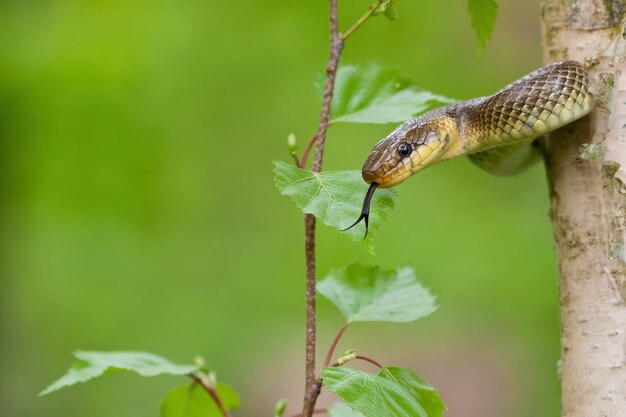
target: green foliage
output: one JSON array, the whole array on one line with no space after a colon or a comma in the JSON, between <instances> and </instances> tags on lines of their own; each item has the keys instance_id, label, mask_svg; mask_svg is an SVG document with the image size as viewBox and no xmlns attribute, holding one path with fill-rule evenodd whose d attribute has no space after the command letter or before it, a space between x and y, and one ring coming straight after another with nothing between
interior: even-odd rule
<instances>
[{"instance_id":1,"label":"green foliage","mask_svg":"<svg viewBox=\"0 0 626 417\"><path fill-rule=\"evenodd\" d=\"M387 18L393 21L398 19L396 7L397 1L395 0L384 0L378 7L374 13L375 16L381 14L382 14Z\"/></svg>"},{"instance_id":2,"label":"green foliage","mask_svg":"<svg viewBox=\"0 0 626 417\"><path fill-rule=\"evenodd\" d=\"M317 290L332 302L349 321L373 321L406 322L413 321L430 314L436 310L435 297L418 282L413 268L405 267L386 271L377 266L371 267L355 263L346 267L331 270L328 276L317 285Z\"/></svg>"},{"instance_id":3,"label":"green foliage","mask_svg":"<svg viewBox=\"0 0 626 417\"><path fill-rule=\"evenodd\" d=\"M477 49L477 56L480 57L483 52L487 42L491 36L495 24L498 8L496 0L468 0L468 11L471 21L471 25L476 35L478 44Z\"/></svg>"},{"instance_id":4,"label":"green foliage","mask_svg":"<svg viewBox=\"0 0 626 417\"><path fill-rule=\"evenodd\" d=\"M195 383L190 385L185 385L176 387L169 392L163 400L161 406L161 417L222 417L222 414L215 402L204 388L198 384ZM230 410L237 408L240 404L240 399L234 388L228 384L217 384L216 390L220 398L225 409Z\"/></svg>"},{"instance_id":5,"label":"green foliage","mask_svg":"<svg viewBox=\"0 0 626 417\"><path fill-rule=\"evenodd\" d=\"M410 368L392 367L386 367L378 373L388 379L393 380L413 395L420 403L429 417L439 417L443 415L446 408L442 400L437 391Z\"/></svg>"},{"instance_id":6,"label":"green foliage","mask_svg":"<svg viewBox=\"0 0 626 417\"><path fill-rule=\"evenodd\" d=\"M338 69L331 109L331 123L343 122L360 123L384 123L403 122L440 104L448 104L456 101L449 98L424 90L413 83L399 71L385 68L374 62L356 65L343 65ZM323 80L320 76L315 82L318 91L323 91Z\"/></svg>"},{"instance_id":7,"label":"green foliage","mask_svg":"<svg viewBox=\"0 0 626 417\"><path fill-rule=\"evenodd\" d=\"M368 187L358 171L328 171L316 173L298 168L293 165L278 161L273 162L276 184L281 194L290 196L296 204L304 213L313 214L326 225L334 227L340 230L349 226L359 216L364 197ZM380 227L381 222L394 207L395 191L387 189L380 189L374 196L371 204L370 215L370 226L368 236L363 240L363 228L357 227L344 232L354 240L361 242L368 251L374 252L373 242Z\"/></svg>"},{"instance_id":8,"label":"green foliage","mask_svg":"<svg viewBox=\"0 0 626 417\"><path fill-rule=\"evenodd\" d=\"M329 417L364 417L362 414L353 410L347 405L341 402L337 402L328 407L328 411Z\"/></svg>"},{"instance_id":9,"label":"green foliage","mask_svg":"<svg viewBox=\"0 0 626 417\"><path fill-rule=\"evenodd\" d=\"M323 383L326 388L337 395L354 410L361 413L366 417L397 416L436 417L442 417L445 408L437 392L421 378L410 369L393 367L384 367L377 375L348 368L326 367L322 373Z\"/></svg>"},{"instance_id":10,"label":"green foliage","mask_svg":"<svg viewBox=\"0 0 626 417\"><path fill-rule=\"evenodd\" d=\"M39 395L45 395L65 387L90 380L105 374L117 371L131 371L146 377L164 374L177 375L185 375L198 370L198 365L181 365L175 364L155 354L143 352L129 352L125 351L111 352L87 351L78 351L73 354L78 360L63 376L45 389Z\"/></svg>"}]
</instances>

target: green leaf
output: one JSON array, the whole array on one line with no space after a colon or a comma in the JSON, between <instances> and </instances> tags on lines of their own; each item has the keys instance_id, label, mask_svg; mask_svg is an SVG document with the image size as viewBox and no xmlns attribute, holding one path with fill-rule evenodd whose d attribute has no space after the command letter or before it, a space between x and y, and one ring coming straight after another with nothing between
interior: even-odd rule
<instances>
[{"instance_id":1,"label":"green leaf","mask_svg":"<svg viewBox=\"0 0 626 417\"><path fill-rule=\"evenodd\" d=\"M389 20L393 21L397 20L397 15L396 6L397 0L386 0L381 3L373 14L375 16L380 14L384 14Z\"/></svg>"},{"instance_id":2,"label":"green leaf","mask_svg":"<svg viewBox=\"0 0 626 417\"><path fill-rule=\"evenodd\" d=\"M66 374L42 391L39 395L45 395L62 388L93 379L107 373L120 370L131 371L146 377L164 374L184 375L198 370L198 365L178 365L154 354L143 352L126 352L122 351L116 352L78 351L73 354L79 361L73 364Z\"/></svg>"},{"instance_id":3,"label":"green leaf","mask_svg":"<svg viewBox=\"0 0 626 417\"><path fill-rule=\"evenodd\" d=\"M385 367L380 371L379 375L387 379L393 380L397 383L401 385L417 399L425 410L429 417L443 417L446 408L442 400L437 391L410 368L392 367Z\"/></svg>"},{"instance_id":4,"label":"green leaf","mask_svg":"<svg viewBox=\"0 0 626 417\"><path fill-rule=\"evenodd\" d=\"M161 417L222 417L222 414L215 402L203 387L198 384L190 384L176 387L169 392L163 400L161 406ZM219 383L216 389L219 396L225 409L230 410L237 408L240 404L240 400L238 395L230 385Z\"/></svg>"},{"instance_id":5,"label":"green leaf","mask_svg":"<svg viewBox=\"0 0 626 417\"><path fill-rule=\"evenodd\" d=\"M398 15L396 6L392 4L389 5L389 6L385 8L384 13L384 14L389 20L394 21L398 19Z\"/></svg>"},{"instance_id":6,"label":"green leaf","mask_svg":"<svg viewBox=\"0 0 626 417\"><path fill-rule=\"evenodd\" d=\"M413 321L430 314L436 310L435 297L417 281L414 269L409 267L405 267L394 270L381 270L378 266L371 267L355 263L346 267L331 270L327 277L317 285L317 291L326 297L338 308L348 321L354 322L361 321L375 321L406 322Z\"/></svg>"},{"instance_id":7,"label":"green leaf","mask_svg":"<svg viewBox=\"0 0 626 417\"><path fill-rule=\"evenodd\" d=\"M343 367L325 367L322 373L323 385L330 391L336 394L354 410L361 413L366 417L394 417L398 416L425 417L441 417L445 408L435 390L410 369L391 367L384 367L377 375Z\"/></svg>"},{"instance_id":8,"label":"green leaf","mask_svg":"<svg viewBox=\"0 0 626 417\"><path fill-rule=\"evenodd\" d=\"M334 227L340 230L350 226L359 216L368 185L362 179L359 171L328 171L316 173L298 168L293 165L278 161L273 162L276 184L281 194L290 196L295 203L304 213L313 214L326 225ZM355 241L361 242L368 251L374 252L373 242L380 227L381 222L394 207L395 191L388 189L379 189L373 197L370 208L370 224L368 236L364 239L364 226L356 227L344 232Z\"/></svg>"},{"instance_id":9,"label":"green leaf","mask_svg":"<svg viewBox=\"0 0 626 417\"><path fill-rule=\"evenodd\" d=\"M340 402L336 402L327 409L329 417L364 417L363 414L357 412L352 410L349 406L344 403Z\"/></svg>"},{"instance_id":10,"label":"green leaf","mask_svg":"<svg viewBox=\"0 0 626 417\"><path fill-rule=\"evenodd\" d=\"M487 42L491 36L495 24L498 8L496 0L468 0L468 12L470 16L471 25L476 35L478 44L477 49L477 56L480 57L483 52Z\"/></svg>"},{"instance_id":11,"label":"green leaf","mask_svg":"<svg viewBox=\"0 0 626 417\"><path fill-rule=\"evenodd\" d=\"M331 109L331 123L343 122L362 123L384 123L403 122L440 104L452 103L454 100L427 91L414 84L397 70L387 69L376 63L370 63L362 65L341 65L337 73L334 94ZM324 79L320 77L315 81L318 91L323 91Z\"/></svg>"}]
</instances>

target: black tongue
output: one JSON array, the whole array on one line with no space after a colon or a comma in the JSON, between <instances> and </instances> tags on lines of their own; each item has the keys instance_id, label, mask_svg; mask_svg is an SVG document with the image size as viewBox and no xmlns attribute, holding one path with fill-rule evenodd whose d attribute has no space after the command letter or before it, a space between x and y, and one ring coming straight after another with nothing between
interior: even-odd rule
<instances>
[{"instance_id":1,"label":"black tongue","mask_svg":"<svg viewBox=\"0 0 626 417\"><path fill-rule=\"evenodd\" d=\"M375 182L372 182L365 196L360 216L358 218L353 224L346 228L341 231L347 231L355 226L363 220L365 221L365 232L364 239L366 238L368 231L368 226L370 207L371 200L376 189L379 184Z\"/></svg>"}]
</instances>

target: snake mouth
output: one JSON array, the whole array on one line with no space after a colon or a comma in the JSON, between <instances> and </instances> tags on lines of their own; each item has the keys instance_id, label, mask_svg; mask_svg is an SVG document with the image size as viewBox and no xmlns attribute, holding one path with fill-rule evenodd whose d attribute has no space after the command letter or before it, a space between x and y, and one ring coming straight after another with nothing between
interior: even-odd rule
<instances>
[{"instance_id":1,"label":"snake mouth","mask_svg":"<svg viewBox=\"0 0 626 417\"><path fill-rule=\"evenodd\" d=\"M370 204L374 193L379 184L375 182L371 182L370 186L365 196L360 216L358 218L353 224L346 228L341 231L346 231L352 228L358 224L363 220L365 221L365 232L364 239L367 237L368 231L369 214L370 210Z\"/></svg>"}]
</instances>

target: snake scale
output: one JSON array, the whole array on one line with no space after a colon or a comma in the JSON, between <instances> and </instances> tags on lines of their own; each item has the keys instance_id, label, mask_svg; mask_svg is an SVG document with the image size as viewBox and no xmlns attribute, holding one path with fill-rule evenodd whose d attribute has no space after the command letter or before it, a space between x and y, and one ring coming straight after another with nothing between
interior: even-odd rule
<instances>
[{"instance_id":1,"label":"snake scale","mask_svg":"<svg viewBox=\"0 0 626 417\"><path fill-rule=\"evenodd\" d=\"M466 154L471 161L489 172L499 175L512 175L522 171L540 159L539 151L532 145L533 141L544 134L562 127L588 114L594 106L594 97L589 91L589 77L583 65L573 60L546 65L491 95L436 109L404 123L375 145L362 168L362 177L370 186L365 198L361 215L348 229L365 220L367 234L370 201L377 187L386 188L395 186L413 174L437 163Z\"/></svg>"}]
</instances>

